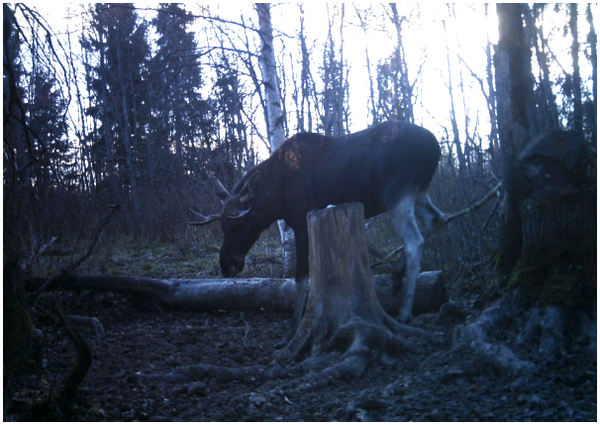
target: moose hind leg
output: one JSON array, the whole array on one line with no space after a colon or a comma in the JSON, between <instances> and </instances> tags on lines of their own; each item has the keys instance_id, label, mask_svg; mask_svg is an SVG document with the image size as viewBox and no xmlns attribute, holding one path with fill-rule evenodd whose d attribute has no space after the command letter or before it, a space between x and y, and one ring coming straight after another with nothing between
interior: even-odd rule
<instances>
[{"instance_id":1,"label":"moose hind leg","mask_svg":"<svg viewBox=\"0 0 600 425\"><path fill-rule=\"evenodd\" d=\"M437 208L432 202L427 191L422 191L417 194L415 205L415 213L420 225L421 233L425 241L446 222L448 216ZM393 293L396 294L403 288L403 278L406 272L406 257L403 252L393 273Z\"/></svg>"},{"instance_id":2,"label":"moose hind leg","mask_svg":"<svg viewBox=\"0 0 600 425\"><path fill-rule=\"evenodd\" d=\"M398 320L403 323L407 323L411 318L415 290L421 262L423 250L424 239L419 229L415 215L415 210L416 194L413 193L402 197L396 206L390 210L391 217L396 231L403 243L406 257L406 271L405 280L402 290L402 300L398 316Z\"/></svg>"}]
</instances>

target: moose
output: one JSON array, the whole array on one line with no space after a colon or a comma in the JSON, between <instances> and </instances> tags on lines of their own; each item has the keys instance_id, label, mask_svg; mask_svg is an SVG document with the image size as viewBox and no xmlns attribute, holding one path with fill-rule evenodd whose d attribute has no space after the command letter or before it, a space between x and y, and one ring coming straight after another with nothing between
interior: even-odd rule
<instances>
[{"instance_id":1,"label":"moose","mask_svg":"<svg viewBox=\"0 0 600 425\"><path fill-rule=\"evenodd\" d=\"M344 203L359 202L363 204L366 218L389 211L396 232L404 245L406 261L405 281L402 287L402 302L397 319L404 324L410 321L414 295L425 239L445 221L447 216L432 204L427 191L437 166L440 155L440 147L434 135L424 128L405 122L390 120L359 132L339 137L327 137L319 134L301 133L289 138L266 160L250 169L234 186L230 194L217 179L215 183L215 192L222 202L222 211L218 214L206 216L193 211L201 220L189 224L202 226L218 219L225 238L220 253L220 265L224 278L233 277L243 270L246 255L260 235L272 222L283 218L294 231L296 247L296 296L289 339L293 336L301 321L307 291L309 271L309 251L307 217L309 211Z\"/></svg>"}]
</instances>

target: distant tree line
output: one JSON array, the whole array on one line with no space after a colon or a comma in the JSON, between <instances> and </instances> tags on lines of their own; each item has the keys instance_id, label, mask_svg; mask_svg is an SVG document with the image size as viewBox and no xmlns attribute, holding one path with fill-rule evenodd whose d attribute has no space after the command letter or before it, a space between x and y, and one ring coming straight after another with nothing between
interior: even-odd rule
<instances>
[{"instance_id":1,"label":"distant tree line","mask_svg":"<svg viewBox=\"0 0 600 425\"><path fill-rule=\"evenodd\" d=\"M212 193L212 179L218 177L228 188L268 150L267 113L259 64L260 36L255 14L232 21L220 17L207 8L194 10L180 4L162 4L154 11L138 10L131 4L90 4L79 17L81 30L56 37L54 28L35 10L23 4L4 4L4 223L16 237L12 240L24 252L31 251L58 232L64 237L77 237L84 225L98 220L104 207L121 203L125 211L114 231L135 237L175 239L186 232L187 208L191 206L208 212L219 207ZM351 123L350 55L357 49L344 41L351 25L358 26L366 35L384 24L393 36L388 58L376 59L368 45L364 52L369 88L368 112L370 124L393 118L421 123L413 108L420 100L423 63L408 63L404 35L408 27L420 24L421 8L389 6L326 5L328 27L323 40L316 40L308 31L306 6L279 5L294 9L299 29L296 34L285 34L286 23L273 18L274 37L283 41L284 51L276 50L285 132L316 131L331 135L348 134ZM533 66L528 70L534 97L529 104L534 129L557 128L581 130L595 146L597 98L596 36L591 4L520 5ZM456 177L453 198L441 189L448 210L475 196L472 180L480 183L482 192L490 188L489 180L499 177L497 113L493 44L489 40L481 54L487 56L486 72L471 69L456 42L458 14L450 4L443 19L447 58L425 58L448 64L443 74L451 102L447 105L450 125L437 135L445 151L439 174ZM560 56L548 42L548 33L558 31L571 41L569 57ZM487 100L487 111L471 111L466 90L471 83ZM564 16L563 28L548 28L543 19L550 12ZM496 12L484 7L481 20ZM582 76L583 61L591 72Z\"/></svg>"}]
</instances>

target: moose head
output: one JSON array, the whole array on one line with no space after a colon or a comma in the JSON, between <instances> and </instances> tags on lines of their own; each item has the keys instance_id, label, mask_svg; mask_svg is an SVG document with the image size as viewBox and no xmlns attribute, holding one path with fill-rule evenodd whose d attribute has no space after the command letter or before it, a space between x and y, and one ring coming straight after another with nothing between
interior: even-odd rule
<instances>
[{"instance_id":1,"label":"moose head","mask_svg":"<svg viewBox=\"0 0 600 425\"><path fill-rule=\"evenodd\" d=\"M237 190L238 184L230 194L218 179L215 180L215 192L222 202L222 211L218 214L205 216L195 211L191 210L196 216L200 217L201 221L192 222L188 224L200 226L219 220L224 235L224 239L220 253L220 264L223 276L227 278L233 277L243 270L245 263L245 257L261 232L256 232L256 226L251 225L253 220L251 212L255 204L257 191L257 182L260 172L256 171L250 173L241 182L241 189Z\"/></svg>"}]
</instances>

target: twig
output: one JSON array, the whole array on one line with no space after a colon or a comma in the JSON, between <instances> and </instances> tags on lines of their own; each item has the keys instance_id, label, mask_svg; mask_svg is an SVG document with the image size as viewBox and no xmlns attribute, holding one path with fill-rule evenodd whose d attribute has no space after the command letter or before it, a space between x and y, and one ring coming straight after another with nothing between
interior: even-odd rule
<instances>
[{"instance_id":1,"label":"twig","mask_svg":"<svg viewBox=\"0 0 600 425\"><path fill-rule=\"evenodd\" d=\"M65 408L72 401L77 394L79 386L87 374L92 363L92 354L87 344L79 332L71 322L67 319L59 308L57 308L58 317L65 328L68 336L75 345L78 355L78 359L69 376L66 382L61 396L61 400Z\"/></svg>"},{"instance_id":2,"label":"twig","mask_svg":"<svg viewBox=\"0 0 600 425\"><path fill-rule=\"evenodd\" d=\"M92 317L73 315L68 315L65 317L73 323L73 324L85 326L93 329L97 337L101 339L105 337L105 332L104 328L102 324L96 317Z\"/></svg>"},{"instance_id":3,"label":"twig","mask_svg":"<svg viewBox=\"0 0 600 425\"><path fill-rule=\"evenodd\" d=\"M497 200L494 205L488 216L481 229L481 231L485 230L485 229L489 223L490 220L493 215L496 211L501 201Z\"/></svg>"},{"instance_id":4,"label":"twig","mask_svg":"<svg viewBox=\"0 0 600 425\"><path fill-rule=\"evenodd\" d=\"M446 220L440 227L440 228L454 220L460 217L469 213L477 211L484 204L493 197L495 196L500 189L503 183L498 183L495 187L488 192L484 197L459 211L448 215Z\"/></svg>"},{"instance_id":5,"label":"twig","mask_svg":"<svg viewBox=\"0 0 600 425\"><path fill-rule=\"evenodd\" d=\"M48 249L58 238L54 235L50 240L50 241L40 247L37 252L33 255L31 257L22 267L23 271L29 268L38 257L42 255L44 251Z\"/></svg>"},{"instance_id":6,"label":"twig","mask_svg":"<svg viewBox=\"0 0 600 425\"><path fill-rule=\"evenodd\" d=\"M110 206L111 210L104 220L99 224L95 231L90 245L84 254L76 261L72 263L64 269L60 275L50 278L42 285L40 287L36 293L33 304L35 305L39 297L49 285L56 283L57 280L63 280L72 273L86 260L90 257L101 236L102 232L112 217L119 209L119 205Z\"/></svg>"},{"instance_id":7,"label":"twig","mask_svg":"<svg viewBox=\"0 0 600 425\"><path fill-rule=\"evenodd\" d=\"M96 246L103 231L106 226L115 213L119 210L120 206L118 205L111 205L111 210L104 220L101 222L94 233L91 244L83 255L76 261L67 267L66 271L67 275L72 273L86 260L90 257L95 247Z\"/></svg>"},{"instance_id":8,"label":"twig","mask_svg":"<svg viewBox=\"0 0 600 425\"><path fill-rule=\"evenodd\" d=\"M248 322L245 320L243 315L242 314L241 319L245 324L245 331L244 336L242 340L244 344L246 344L247 338L250 328Z\"/></svg>"},{"instance_id":9,"label":"twig","mask_svg":"<svg viewBox=\"0 0 600 425\"><path fill-rule=\"evenodd\" d=\"M461 210L447 215L446 220L437 227L432 234L436 232L449 223L462 216L476 211L489 200L496 195L499 190L501 189L502 183L498 183L494 188L489 191L486 195L479 200L470 204ZM370 265L370 267L376 267L385 263L404 250L404 246L400 245L388 254L381 260ZM490 220L489 219L489 216L485 223Z\"/></svg>"}]
</instances>

